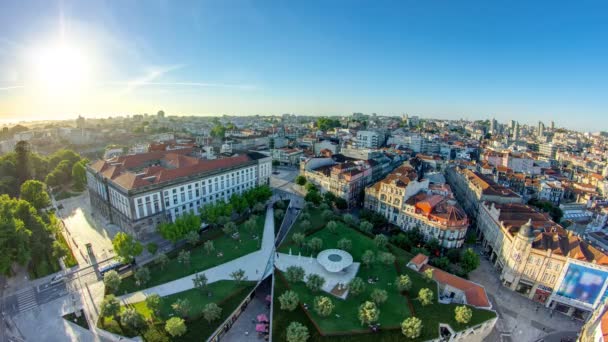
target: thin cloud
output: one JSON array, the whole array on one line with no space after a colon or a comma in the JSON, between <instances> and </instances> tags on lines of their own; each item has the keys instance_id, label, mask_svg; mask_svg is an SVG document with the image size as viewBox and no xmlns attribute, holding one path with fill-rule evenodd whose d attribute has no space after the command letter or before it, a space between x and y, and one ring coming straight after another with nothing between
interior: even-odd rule
<instances>
[{"instance_id":1,"label":"thin cloud","mask_svg":"<svg viewBox=\"0 0 608 342\"><path fill-rule=\"evenodd\" d=\"M180 69L184 66L182 65L174 65L166 67L160 68L151 71L143 77L122 83L127 85L126 89L120 92L120 95L125 95L142 86L147 84L172 71Z\"/></svg>"},{"instance_id":2,"label":"thin cloud","mask_svg":"<svg viewBox=\"0 0 608 342\"><path fill-rule=\"evenodd\" d=\"M10 86L4 87L0 87L0 91L6 91L10 90L17 89L25 88L25 86L21 85L17 85L15 86Z\"/></svg>"}]
</instances>

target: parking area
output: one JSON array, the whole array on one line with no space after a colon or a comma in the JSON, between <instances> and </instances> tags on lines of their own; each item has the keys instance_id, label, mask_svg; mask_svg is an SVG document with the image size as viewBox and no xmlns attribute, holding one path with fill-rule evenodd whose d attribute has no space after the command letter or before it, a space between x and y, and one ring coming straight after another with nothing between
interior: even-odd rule
<instances>
[{"instance_id":1,"label":"parking area","mask_svg":"<svg viewBox=\"0 0 608 342\"><path fill-rule=\"evenodd\" d=\"M90 264L86 246L87 243L91 243L93 252L97 261L105 260L113 256L112 239L116 233L120 231L119 227L108 222L102 217L92 215L88 193L86 190L83 194L59 201L58 204L63 206L58 212L59 216L64 222L69 242L80 265L85 265Z\"/></svg>"},{"instance_id":2,"label":"parking area","mask_svg":"<svg viewBox=\"0 0 608 342\"><path fill-rule=\"evenodd\" d=\"M573 336L580 330L583 323L544 307L544 306L502 286L497 272L486 258L482 256L480 260L480 266L474 271L469 274L469 279L485 287L494 309L499 314L499 318L492 334L488 337L488 341L552 341Z\"/></svg>"}]
</instances>

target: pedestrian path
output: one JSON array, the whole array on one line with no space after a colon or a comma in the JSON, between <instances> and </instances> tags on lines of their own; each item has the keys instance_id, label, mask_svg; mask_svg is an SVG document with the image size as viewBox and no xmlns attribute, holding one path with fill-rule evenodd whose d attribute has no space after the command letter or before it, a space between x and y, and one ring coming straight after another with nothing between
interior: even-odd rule
<instances>
[{"instance_id":1,"label":"pedestrian path","mask_svg":"<svg viewBox=\"0 0 608 342\"><path fill-rule=\"evenodd\" d=\"M246 279L252 281L260 281L264 275L268 261L271 258L274 251L274 213L271 205L267 210L261 247L258 251L246 255L231 261L206 270L198 273L204 273L208 280L208 284L223 280L231 280L230 274L235 271L241 269L245 271ZM130 304L143 301L148 296L152 294L159 294L161 297L188 290L194 287L193 280L197 273L160 285L119 297L118 299L125 304Z\"/></svg>"},{"instance_id":2,"label":"pedestrian path","mask_svg":"<svg viewBox=\"0 0 608 342\"><path fill-rule=\"evenodd\" d=\"M35 293L34 289L30 287L30 288L17 294L17 301L19 312L23 312L34 308L37 307L36 293Z\"/></svg>"}]
</instances>

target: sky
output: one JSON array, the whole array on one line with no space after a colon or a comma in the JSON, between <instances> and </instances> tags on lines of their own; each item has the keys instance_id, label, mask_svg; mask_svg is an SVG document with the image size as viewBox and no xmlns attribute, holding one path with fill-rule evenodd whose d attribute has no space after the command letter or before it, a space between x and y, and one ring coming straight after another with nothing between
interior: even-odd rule
<instances>
[{"instance_id":1,"label":"sky","mask_svg":"<svg viewBox=\"0 0 608 342\"><path fill-rule=\"evenodd\" d=\"M608 130L608 3L604 1L359 1L355 0L265 1L226 0L206 1L102 1L0 0L0 120L26 119L55 119L155 112L162 109L169 115L242 115L291 113L315 115L345 115L356 112L396 115L407 114L433 118L518 120L523 123L555 121L557 126L581 130Z\"/></svg>"}]
</instances>

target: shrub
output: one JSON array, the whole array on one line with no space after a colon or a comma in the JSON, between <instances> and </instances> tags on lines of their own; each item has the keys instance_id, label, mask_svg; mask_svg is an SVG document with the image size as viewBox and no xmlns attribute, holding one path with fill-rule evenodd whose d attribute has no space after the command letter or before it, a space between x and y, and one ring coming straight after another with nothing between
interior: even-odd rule
<instances>
[{"instance_id":1,"label":"shrub","mask_svg":"<svg viewBox=\"0 0 608 342\"><path fill-rule=\"evenodd\" d=\"M281 309L284 310L288 311L292 311L296 309L299 302L299 297L297 293L293 291L289 290L281 294L278 299L279 299Z\"/></svg>"},{"instance_id":2,"label":"shrub","mask_svg":"<svg viewBox=\"0 0 608 342\"><path fill-rule=\"evenodd\" d=\"M401 324L401 328L403 335L410 339L414 339L418 338L421 334L423 326L422 322L419 318L415 317L407 317Z\"/></svg>"},{"instance_id":3,"label":"shrub","mask_svg":"<svg viewBox=\"0 0 608 342\"><path fill-rule=\"evenodd\" d=\"M297 282L302 281L304 280L305 272L303 268L299 266L290 266L286 269L285 276L288 281L293 283Z\"/></svg>"},{"instance_id":4,"label":"shrub","mask_svg":"<svg viewBox=\"0 0 608 342\"><path fill-rule=\"evenodd\" d=\"M321 289L325 282L325 280L322 276L315 274L309 274L307 277L306 286L313 292L317 292Z\"/></svg>"},{"instance_id":5,"label":"shrub","mask_svg":"<svg viewBox=\"0 0 608 342\"><path fill-rule=\"evenodd\" d=\"M314 309L317 314L322 317L326 317L330 315L334 309L334 305L330 298L323 296L319 296L314 298Z\"/></svg>"},{"instance_id":6,"label":"shrub","mask_svg":"<svg viewBox=\"0 0 608 342\"><path fill-rule=\"evenodd\" d=\"M472 317L472 310L468 307L464 305L460 306L455 307L455 320L461 324L465 324L469 323Z\"/></svg>"}]
</instances>

